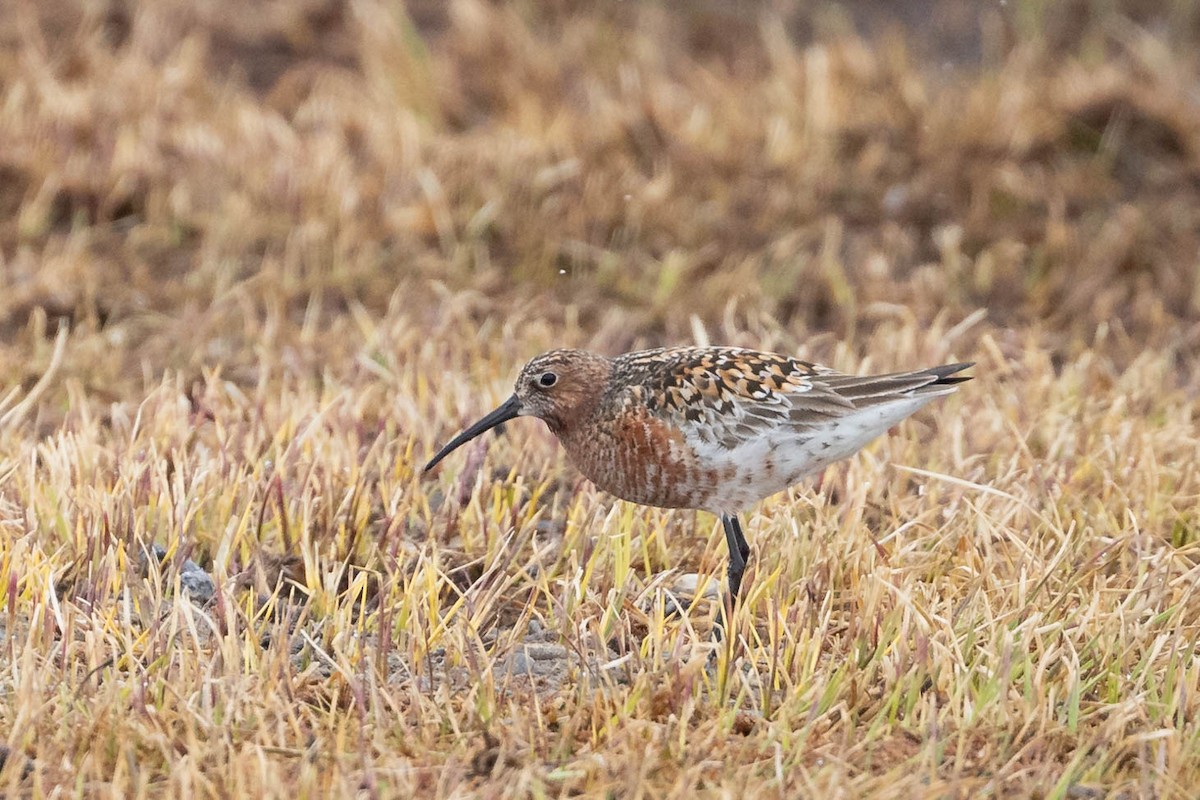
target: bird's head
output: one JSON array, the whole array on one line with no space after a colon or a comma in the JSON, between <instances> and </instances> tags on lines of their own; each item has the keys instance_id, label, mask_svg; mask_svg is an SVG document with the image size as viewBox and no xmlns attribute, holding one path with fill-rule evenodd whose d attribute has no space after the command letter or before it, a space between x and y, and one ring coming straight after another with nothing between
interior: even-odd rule
<instances>
[{"instance_id":1,"label":"bird's head","mask_svg":"<svg viewBox=\"0 0 1200 800\"><path fill-rule=\"evenodd\" d=\"M484 433L518 416L532 416L542 419L556 435L566 431L589 412L602 395L612 368L611 359L581 350L559 349L536 356L523 367L516 381L513 395L497 408L463 431L443 447L425 466L425 471L430 470L455 449Z\"/></svg>"}]
</instances>

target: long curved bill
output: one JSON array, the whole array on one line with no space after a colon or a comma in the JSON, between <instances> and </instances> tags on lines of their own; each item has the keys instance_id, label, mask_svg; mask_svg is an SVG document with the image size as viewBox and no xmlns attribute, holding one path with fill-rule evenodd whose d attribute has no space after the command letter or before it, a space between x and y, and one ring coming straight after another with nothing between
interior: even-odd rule
<instances>
[{"instance_id":1,"label":"long curved bill","mask_svg":"<svg viewBox=\"0 0 1200 800\"><path fill-rule=\"evenodd\" d=\"M521 403L519 398L514 394L500 406L463 431L443 447L424 467L424 471L429 471L454 450L467 442L505 422L515 418L520 414Z\"/></svg>"}]
</instances>

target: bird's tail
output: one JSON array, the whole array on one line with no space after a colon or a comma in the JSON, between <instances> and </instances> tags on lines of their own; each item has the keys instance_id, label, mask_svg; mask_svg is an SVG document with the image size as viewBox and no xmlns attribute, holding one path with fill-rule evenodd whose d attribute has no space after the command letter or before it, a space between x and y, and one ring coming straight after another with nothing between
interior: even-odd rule
<instances>
[{"instance_id":1,"label":"bird's tail","mask_svg":"<svg viewBox=\"0 0 1200 800\"><path fill-rule=\"evenodd\" d=\"M837 394L853 403L856 407L864 407L916 397L928 398L951 393L956 385L972 378L956 374L974 365L969 361L908 372L879 375L858 376L842 375L827 379L827 383Z\"/></svg>"}]
</instances>

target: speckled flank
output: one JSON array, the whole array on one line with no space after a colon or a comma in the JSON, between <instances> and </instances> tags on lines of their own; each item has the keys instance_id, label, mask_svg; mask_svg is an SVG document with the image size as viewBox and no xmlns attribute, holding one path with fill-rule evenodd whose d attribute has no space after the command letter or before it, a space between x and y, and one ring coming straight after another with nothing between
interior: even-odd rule
<instances>
[{"instance_id":1,"label":"speckled flank","mask_svg":"<svg viewBox=\"0 0 1200 800\"><path fill-rule=\"evenodd\" d=\"M623 499L645 504L669 507L699 507L703 501L702 485L706 483L704 470L681 431L650 414L644 406L632 406L621 413L607 418L604 424L595 428L571 426L560 438L572 462L598 486Z\"/></svg>"}]
</instances>

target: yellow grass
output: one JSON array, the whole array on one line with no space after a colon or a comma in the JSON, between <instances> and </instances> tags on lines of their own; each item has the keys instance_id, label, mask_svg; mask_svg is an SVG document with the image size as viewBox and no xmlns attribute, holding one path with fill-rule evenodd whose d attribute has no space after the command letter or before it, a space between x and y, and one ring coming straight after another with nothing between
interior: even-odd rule
<instances>
[{"instance_id":1,"label":"yellow grass","mask_svg":"<svg viewBox=\"0 0 1200 800\"><path fill-rule=\"evenodd\" d=\"M1188 5L1083 4L1083 20L1063 21L1053 5L1017 1L939 19L962 26L963 50L879 20L867 6L412 3L16 3L0 14L0 751L0 784L10 796L819 797L1189 797L1200 780L1200 351L1198 13ZM750 345L794 353L849 371L885 371L971 358L976 379L812 484L766 501L744 520L755 550L733 642L708 661L715 606L700 590L723 576L725 545L712 516L623 505L576 476L539 423L522 419L458 452L430 477L419 470L437 445L504 397L521 362L552 345L606 350L691 341ZM211 602L188 601L179 571L190 558L216 581Z\"/></svg>"}]
</instances>

